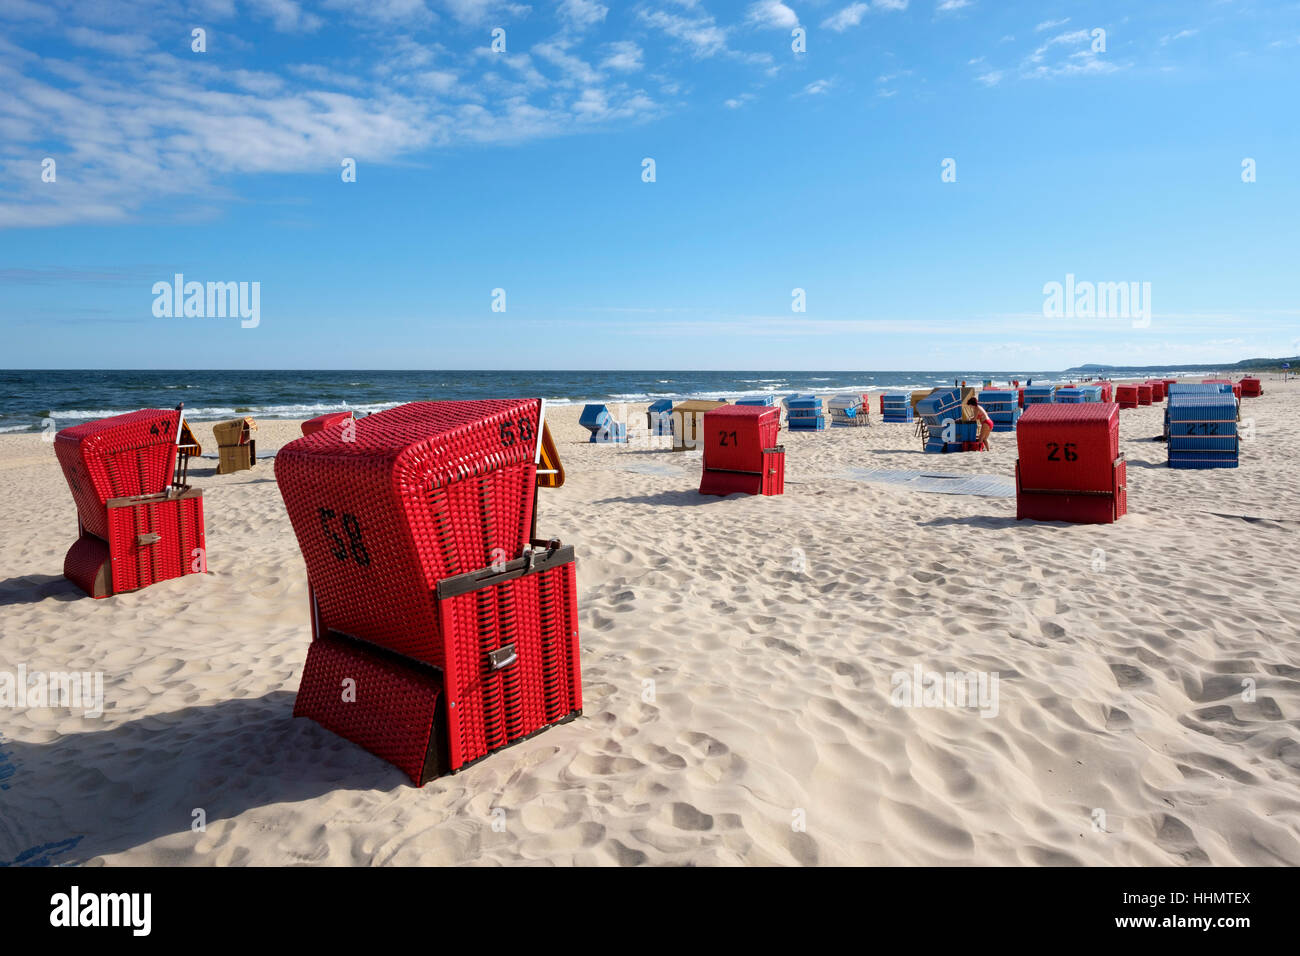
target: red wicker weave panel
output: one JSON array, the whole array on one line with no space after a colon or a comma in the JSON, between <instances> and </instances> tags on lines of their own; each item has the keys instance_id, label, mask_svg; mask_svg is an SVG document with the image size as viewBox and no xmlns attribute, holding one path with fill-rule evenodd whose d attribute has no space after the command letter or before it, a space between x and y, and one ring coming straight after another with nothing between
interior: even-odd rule
<instances>
[{"instance_id":1,"label":"red wicker weave panel","mask_svg":"<svg viewBox=\"0 0 1300 956\"><path fill-rule=\"evenodd\" d=\"M188 497L147 501L135 505L107 508L109 535L108 544L112 565L113 593L121 593L194 572L193 549L205 547L202 495ZM141 544L138 536L159 534L159 541Z\"/></svg>"},{"instance_id":2,"label":"red wicker weave panel","mask_svg":"<svg viewBox=\"0 0 1300 956\"><path fill-rule=\"evenodd\" d=\"M1113 403L1051 404L1031 404L1018 421L1017 440L1022 483L1026 489L1051 490L1110 491L1113 479L1113 463L1119 456L1118 406Z\"/></svg>"},{"instance_id":3,"label":"red wicker weave panel","mask_svg":"<svg viewBox=\"0 0 1300 956\"><path fill-rule=\"evenodd\" d=\"M1017 518L1045 521L1064 521L1074 523L1112 523L1127 513L1126 480L1126 462L1117 459L1113 464L1110 494L1049 494L1026 492L1021 484L1022 477L1021 464L1017 462Z\"/></svg>"},{"instance_id":4,"label":"red wicker weave panel","mask_svg":"<svg viewBox=\"0 0 1300 956\"><path fill-rule=\"evenodd\" d=\"M310 435L336 427L344 425L352 420L354 415L349 411L343 411L324 414L302 422L300 427L303 435Z\"/></svg>"},{"instance_id":5,"label":"red wicker weave panel","mask_svg":"<svg viewBox=\"0 0 1300 956\"><path fill-rule=\"evenodd\" d=\"M705 495L725 496L736 493L754 495L763 493L764 475L758 472L748 473L721 471L705 469L701 474L699 493Z\"/></svg>"},{"instance_id":6,"label":"red wicker weave panel","mask_svg":"<svg viewBox=\"0 0 1300 956\"><path fill-rule=\"evenodd\" d=\"M780 419L780 409L774 406L750 406L726 405L704 412L701 441L704 468L760 473L762 466L763 450L776 445Z\"/></svg>"},{"instance_id":7,"label":"red wicker weave panel","mask_svg":"<svg viewBox=\"0 0 1300 956\"><path fill-rule=\"evenodd\" d=\"M784 489L785 455L784 449L767 449L764 453L764 468L762 494L769 496L783 495Z\"/></svg>"},{"instance_id":8,"label":"red wicker weave panel","mask_svg":"<svg viewBox=\"0 0 1300 956\"><path fill-rule=\"evenodd\" d=\"M412 403L358 420L353 442L341 442L333 432L320 432L294 441L276 454L276 477L305 560L324 628L344 632L441 667L445 666L443 641L432 594L439 580L517 557L528 542L536 483L535 453L541 406L537 399Z\"/></svg>"},{"instance_id":9,"label":"red wicker weave panel","mask_svg":"<svg viewBox=\"0 0 1300 956\"><path fill-rule=\"evenodd\" d=\"M442 687L437 675L427 668L405 664L353 641L327 634L312 642L294 708L294 716L304 716L402 769L417 787L426 782L426 762Z\"/></svg>"},{"instance_id":10,"label":"red wicker weave panel","mask_svg":"<svg viewBox=\"0 0 1300 956\"><path fill-rule=\"evenodd\" d=\"M55 451L77 506L83 529L104 538L109 537L104 504L111 498L159 493L169 485L175 465L176 443L180 413L176 410L145 409L64 429L56 434Z\"/></svg>"},{"instance_id":11,"label":"red wicker weave panel","mask_svg":"<svg viewBox=\"0 0 1300 956\"><path fill-rule=\"evenodd\" d=\"M582 710L578 635L575 564L570 562L564 565L439 601L447 647L446 682L450 768L454 769ZM494 671L487 655L512 644L517 659L507 666Z\"/></svg>"}]
</instances>

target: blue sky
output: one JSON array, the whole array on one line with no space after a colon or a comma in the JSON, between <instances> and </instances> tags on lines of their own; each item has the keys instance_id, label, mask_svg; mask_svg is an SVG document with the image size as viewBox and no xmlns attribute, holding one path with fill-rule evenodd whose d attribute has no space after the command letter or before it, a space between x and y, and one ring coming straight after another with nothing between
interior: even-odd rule
<instances>
[{"instance_id":1,"label":"blue sky","mask_svg":"<svg viewBox=\"0 0 1300 956\"><path fill-rule=\"evenodd\" d=\"M0 367L1046 369L1082 363L1211 363L1300 352L1297 227L1300 222L1300 3L1232 0L1126 3L994 3L990 0L827 0L823 2L386 0L0 1L0 320L6 345ZM260 323L253 329L227 317L155 317L153 285L179 272L189 281L260 283ZM1044 284L1077 281L1150 283L1152 319L1044 317ZM356 160L356 182L342 180L343 159ZM804 289L806 312L792 311L793 289ZM505 289L505 312L493 311L493 289ZM954 160L956 182L943 182L943 160ZM654 159L655 182L643 181L643 159ZM1243 161L1254 160L1255 182L1243 182ZM193 29L203 28L206 50L194 51Z\"/></svg>"}]
</instances>

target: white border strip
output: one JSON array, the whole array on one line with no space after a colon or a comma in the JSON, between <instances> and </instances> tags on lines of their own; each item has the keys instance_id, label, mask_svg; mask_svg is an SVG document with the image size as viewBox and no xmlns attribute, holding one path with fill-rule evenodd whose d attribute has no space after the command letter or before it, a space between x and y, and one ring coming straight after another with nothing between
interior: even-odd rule
<instances>
[{"instance_id":1,"label":"white border strip","mask_svg":"<svg viewBox=\"0 0 1300 956\"><path fill-rule=\"evenodd\" d=\"M540 404L539 420L537 430L537 441L535 451L535 464L539 464L541 456L545 423L545 414L546 400L542 397Z\"/></svg>"}]
</instances>

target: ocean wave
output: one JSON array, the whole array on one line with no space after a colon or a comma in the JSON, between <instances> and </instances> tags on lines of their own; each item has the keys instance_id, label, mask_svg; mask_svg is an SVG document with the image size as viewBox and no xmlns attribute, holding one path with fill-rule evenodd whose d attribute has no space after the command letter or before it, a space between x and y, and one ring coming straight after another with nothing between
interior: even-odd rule
<instances>
[{"instance_id":1,"label":"ocean wave","mask_svg":"<svg viewBox=\"0 0 1300 956\"><path fill-rule=\"evenodd\" d=\"M211 406L185 408L185 418L192 421L217 420L245 415L270 419L287 419L292 420L315 417L326 413L349 410L369 414L398 406L403 402L381 402L359 403L338 402L326 403L312 403L269 405ZM49 417L57 421L73 420L84 421L95 420L136 411L138 407L118 409L88 409L52 410Z\"/></svg>"}]
</instances>

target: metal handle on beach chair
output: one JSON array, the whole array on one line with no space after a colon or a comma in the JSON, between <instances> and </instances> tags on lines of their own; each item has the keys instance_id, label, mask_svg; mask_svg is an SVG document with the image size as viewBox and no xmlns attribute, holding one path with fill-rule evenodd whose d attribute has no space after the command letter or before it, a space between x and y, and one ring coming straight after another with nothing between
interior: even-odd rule
<instances>
[{"instance_id":1,"label":"metal handle on beach chair","mask_svg":"<svg viewBox=\"0 0 1300 956\"><path fill-rule=\"evenodd\" d=\"M502 646L496 650L488 652L488 661L493 671L503 669L513 664L517 659L517 655L514 644L510 643Z\"/></svg>"}]
</instances>

